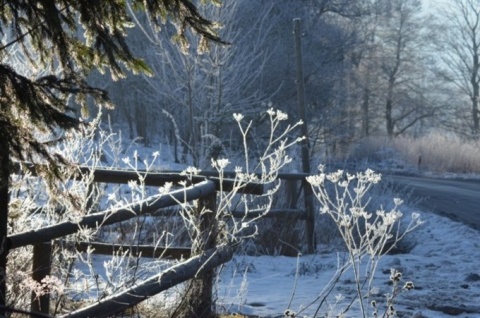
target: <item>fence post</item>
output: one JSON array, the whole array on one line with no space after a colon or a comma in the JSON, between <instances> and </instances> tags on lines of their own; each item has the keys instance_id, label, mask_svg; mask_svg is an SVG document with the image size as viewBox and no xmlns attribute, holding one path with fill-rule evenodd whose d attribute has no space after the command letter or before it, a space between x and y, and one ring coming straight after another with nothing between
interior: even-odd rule
<instances>
[{"instance_id":1,"label":"fence post","mask_svg":"<svg viewBox=\"0 0 480 318\"><path fill-rule=\"evenodd\" d=\"M301 132L305 138L301 143L302 169L304 173L310 173L309 139L308 132L308 125L305 108L305 95L303 69L303 62L301 42L301 35L300 18L293 19L294 27L295 46L296 58L296 63L297 73L296 77L298 96L298 104L299 116L303 123L301 127ZM307 181L303 178L302 183L304 190L304 197L305 211L307 216L306 219L307 229L306 227L308 246L308 253L313 254L316 248L315 231L315 216L313 206L313 191Z\"/></svg>"},{"instance_id":2,"label":"fence post","mask_svg":"<svg viewBox=\"0 0 480 318\"><path fill-rule=\"evenodd\" d=\"M50 241L48 242L43 242L33 245L33 254L32 277L36 282L41 283L42 279L50 274L51 266L51 256L52 246ZM39 312L47 314L49 313L49 309L50 301L49 293L47 293L38 297L34 292L32 292L31 299L31 309L32 313ZM34 313L31 317L36 317Z\"/></svg>"},{"instance_id":3,"label":"fence post","mask_svg":"<svg viewBox=\"0 0 480 318\"><path fill-rule=\"evenodd\" d=\"M213 307L212 293L213 289L214 273L214 269L206 272L198 274L187 283L186 291L184 296L182 302L173 317L195 318L200 317L205 318L216 317ZM193 220L197 226L193 239L191 255L196 256L201 254L210 249L215 247L218 240L218 222L216 216L217 212L216 193L214 190L210 195L198 200L198 204L194 211Z\"/></svg>"}]
</instances>

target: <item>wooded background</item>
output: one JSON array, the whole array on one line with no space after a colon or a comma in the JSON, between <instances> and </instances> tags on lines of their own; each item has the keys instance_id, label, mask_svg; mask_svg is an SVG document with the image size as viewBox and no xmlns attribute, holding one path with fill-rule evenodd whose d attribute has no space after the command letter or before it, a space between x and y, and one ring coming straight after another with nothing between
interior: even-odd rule
<instances>
[{"instance_id":1,"label":"wooded background","mask_svg":"<svg viewBox=\"0 0 480 318\"><path fill-rule=\"evenodd\" d=\"M92 81L108 91L117 106L114 111L107 111L115 123L127 123L130 138L141 137L146 144L165 142L183 147L183 154L191 154L197 163L206 157L215 157L233 147L238 138L232 128L232 112L240 112L252 118L272 105L288 113L291 118L296 118L295 52L292 31L292 20L299 17L302 22L302 37L305 91L312 152L333 156L345 154L353 143L367 136L420 136L431 132L454 133L464 138L476 138L479 130L478 107L479 85L479 23L480 7L477 0L453 0L446 9L430 0L423 5L420 0L302 1L291 0L275 1L243 0L223 3L221 7L211 6L201 7L202 13L214 21L221 23L220 36L233 45L212 44L210 52L198 52L199 40L188 34L191 45L182 52L170 39L177 30L169 25L159 33L152 28L144 15L137 15L138 26L130 30L128 40L138 55L144 58L152 68L154 76L132 77L116 82L105 82L103 77L92 76ZM186 161L179 152L175 160ZM261 141L262 131L258 128L257 137Z\"/></svg>"}]
</instances>

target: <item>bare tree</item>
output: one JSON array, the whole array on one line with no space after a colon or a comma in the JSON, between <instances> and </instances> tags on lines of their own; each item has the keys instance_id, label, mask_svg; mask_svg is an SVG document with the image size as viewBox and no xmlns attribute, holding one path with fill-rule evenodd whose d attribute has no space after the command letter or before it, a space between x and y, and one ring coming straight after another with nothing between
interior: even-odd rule
<instances>
[{"instance_id":1,"label":"bare tree","mask_svg":"<svg viewBox=\"0 0 480 318\"><path fill-rule=\"evenodd\" d=\"M471 136L478 137L480 130L479 104L480 88L480 7L478 1L474 0L454 0L449 4L448 9L442 10L440 16L444 18L439 26L442 36L437 43L442 62L439 73L443 79L454 85L457 89L464 97L466 102L470 103L470 114L466 116L469 118L467 124L469 128ZM461 110L463 104L461 100L456 106ZM457 116L457 124L459 118L463 116L464 112L460 111L460 116Z\"/></svg>"},{"instance_id":2,"label":"bare tree","mask_svg":"<svg viewBox=\"0 0 480 318\"><path fill-rule=\"evenodd\" d=\"M425 81L427 70L423 63L425 54L426 30L427 21L421 14L421 2L417 0L395 0L384 4L383 16L376 34L377 42L376 46L380 79L383 93L381 97L384 105L384 112L385 128L389 137L401 134L424 118L433 116L433 112L424 101L422 94L422 85Z\"/></svg>"},{"instance_id":3,"label":"bare tree","mask_svg":"<svg viewBox=\"0 0 480 318\"><path fill-rule=\"evenodd\" d=\"M154 73L153 77L144 76L144 84L135 89L146 91L152 106L147 117L154 116L158 119L163 117L162 122L169 126L171 121L175 121L174 137L173 141L179 140L183 148L183 160L192 160L195 165L202 165L202 160L216 157L225 150L225 145L220 140L227 142L232 133L232 120L230 114L240 111L248 117L257 114L262 103L266 103L272 95L262 89L264 66L273 48L266 45L272 27L266 20L273 7L273 3L250 2L236 2L226 2L221 6L210 5L202 8L205 14L224 25L218 32L232 44L228 46L211 44L207 53L204 49L204 43L186 31L185 36L190 40L183 47L183 52L179 52L176 43L169 40L178 32L173 26L167 26L160 33L144 16L136 15L138 28L134 37L140 37L149 42L149 46L143 53ZM123 92L121 96L133 94L129 92Z\"/></svg>"},{"instance_id":4,"label":"bare tree","mask_svg":"<svg viewBox=\"0 0 480 318\"><path fill-rule=\"evenodd\" d=\"M305 94L312 150L316 152L321 149L328 153L334 153L339 151L350 143L355 133L357 118L355 88L353 88L353 56L359 45L359 39L356 27L359 19L368 13L367 1L339 1L335 0L315 1L286 1L276 2L274 13L282 23L275 26L274 34L278 37L277 43L279 47L268 62L266 75L274 82L281 84L281 90L274 96L273 101L292 114L296 113L295 71L293 41L291 34L284 32L286 24L291 24L294 18L302 18L302 44L304 71Z\"/></svg>"}]
</instances>

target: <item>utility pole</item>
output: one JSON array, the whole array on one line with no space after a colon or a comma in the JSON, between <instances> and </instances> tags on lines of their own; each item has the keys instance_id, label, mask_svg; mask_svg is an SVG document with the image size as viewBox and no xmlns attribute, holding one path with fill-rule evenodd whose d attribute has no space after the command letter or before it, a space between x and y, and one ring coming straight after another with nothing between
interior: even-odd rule
<instances>
[{"instance_id":1,"label":"utility pole","mask_svg":"<svg viewBox=\"0 0 480 318\"><path fill-rule=\"evenodd\" d=\"M301 127L301 133L306 138L301 141L302 169L304 173L310 173L309 137L308 134L308 126L306 118L305 103L305 94L303 68L303 60L301 42L301 33L300 18L293 19L293 30L295 41L296 63L297 72L296 73L297 95L299 116L303 123ZM314 253L316 244L315 235L315 217L313 205L313 192L311 187L305 179L303 179L302 184L304 191L304 204L306 213L308 253Z\"/></svg>"}]
</instances>

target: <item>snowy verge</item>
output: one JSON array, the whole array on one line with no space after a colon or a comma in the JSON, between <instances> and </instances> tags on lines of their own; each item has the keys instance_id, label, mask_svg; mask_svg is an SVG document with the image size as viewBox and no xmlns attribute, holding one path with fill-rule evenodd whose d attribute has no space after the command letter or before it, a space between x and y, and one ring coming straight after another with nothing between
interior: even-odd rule
<instances>
[{"instance_id":1,"label":"snowy verge","mask_svg":"<svg viewBox=\"0 0 480 318\"><path fill-rule=\"evenodd\" d=\"M387 255L382 260L374 282L378 289L377 296L380 308L385 294L391 291L389 279L391 267L402 271L404 281L413 281L415 288L399 295L396 308L398 317L435 318L444 318L454 316L461 318L480 317L480 232L444 217L426 212L421 215L426 222L406 239L415 242L413 250L408 254ZM290 308L300 317L313 315L318 304L304 308L314 300L334 273L341 254L331 252L322 254L320 250L319 254L302 256L298 259L294 257L246 256L237 256L222 273L219 288L219 304L228 311L263 317L279 317L287 309L291 298L295 281L295 274L298 261L301 271ZM350 273L345 273L333 294L345 297L337 307L341 309L344 302L352 297L355 291ZM361 317L356 306L348 312L347 317Z\"/></svg>"}]
</instances>

